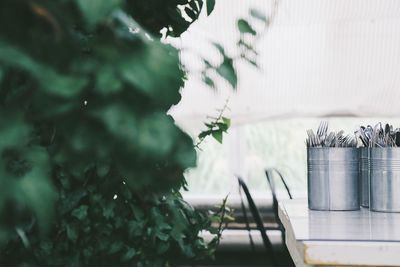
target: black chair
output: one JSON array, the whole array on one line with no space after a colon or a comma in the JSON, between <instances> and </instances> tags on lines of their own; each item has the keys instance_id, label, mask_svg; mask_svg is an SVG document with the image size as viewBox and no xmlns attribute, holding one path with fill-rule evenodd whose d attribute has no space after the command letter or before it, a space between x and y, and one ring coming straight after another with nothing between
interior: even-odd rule
<instances>
[{"instance_id":1,"label":"black chair","mask_svg":"<svg viewBox=\"0 0 400 267\"><path fill-rule=\"evenodd\" d=\"M283 261L278 259L276 251L274 251L273 245L266 232L267 229L265 227L257 207L254 201L246 184L242 178L238 177L239 187L239 191L241 199L241 205L247 229L249 233L249 237L251 246L253 250L255 250L255 246L250 233L251 229L250 228L249 220L243 200L242 191L244 192L249 206L250 211L258 229L261 235L266 252L266 254L271 261L274 266L294 266L286 247L284 243L285 250L280 254L284 259L289 259L289 263L287 260ZM268 230L277 230L281 231L282 235L282 241L285 242L284 228L278 216L278 200L276 194L275 185L273 177L274 172L278 174L287 191L289 198L292 199L292 195L288 186L282 175L277 169L273 169L266 170L267 183L271 191L273 203L272 205L273 209L274 218L277 223L277 228L268 228Z\"/></svg>"},{"instance_id":2,"label":"black chair","mask_svg":"<svg viewBox=\"0 0 400 267\"><path fill-rule=\"evenodd\" d=\"M289 198L293 199L291 192L282 174L275 168L270 168L272 169L267 169L265 172L268 184L271 191L272 196L273 200L273 208L275 221L278 223L278 227L282 234L282 239L284 243L285 241L285 230L281 221L279 218L278 211L279 207L278 206L278 199L277 199L275 183L273 177L273 173L275 172L279 177L285 188Z\"/></svg>"},{"instance_id":3,"label":"black chair","mask_svg":"<svg viewBox=\"0 0 400 267\"><path fill-rule=\"evenodd\" d=\"M247 186L243 180L238 176L239 188L239 192L241 197L241 201L243 213L245 219L246 227L249 233L250 243L254 251L255 250L255 246L251 236L251 231L249 222L245 206L243 201L242 194L242 189L244 192L249 205L250 211L257 226L257 228L260 232L267 255L274 267L275 266L279 266L275 256L274 250L271 242L268 236L259 212Z\"/></svg>"}]
</instances>

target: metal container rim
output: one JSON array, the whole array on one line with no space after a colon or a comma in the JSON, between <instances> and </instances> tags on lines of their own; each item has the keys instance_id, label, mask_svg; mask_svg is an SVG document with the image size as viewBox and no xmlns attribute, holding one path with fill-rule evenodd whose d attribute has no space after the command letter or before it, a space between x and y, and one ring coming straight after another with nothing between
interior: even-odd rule
<instances>
[{"instance_id":1,"label":"metal container rim","mask_svg":"<svg viewBox=\"0 0 400 267\"><path fill-rule=\"evenodd\" d=\"M353 147L307 147L307 150L342 150L340 151L347 150L356 150L359 148ZM398 148L400 148L399 146Z\"/></svg>"}]
</instances>

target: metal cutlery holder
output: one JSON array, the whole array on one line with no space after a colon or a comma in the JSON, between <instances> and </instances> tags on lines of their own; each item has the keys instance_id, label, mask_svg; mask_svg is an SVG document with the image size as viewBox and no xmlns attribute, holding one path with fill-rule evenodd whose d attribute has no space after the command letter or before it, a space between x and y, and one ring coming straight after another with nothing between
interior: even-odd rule
<instances>
[{"instance_id":1,"label":"metal cutlery holder","mask_svg":"<svg viewBox=\"0 0 400 267\"><path fill-rule=\"evenodd\" d=\"M384 212L400 212L400 147L385 147L381 148L375 147L371 148L370 161L370 210Z\"/></svg>"},{"instance_id":2,"label":"metal cutlery holder","mask_svg":"<svg viewBox=\"0 0 400 267\"><path fill-rule=\"evenodd\" d=\"M360 203L362 207L366 207L367 208L369 207L370 189L370 148L368 147L361 147L360 149L359 147L360 163L359 179L360 187Z\"/></svg>"},{"instance_id":3,"label":"metal cutlery holder","mask_svg":"<svg viewBox=\"0 0 400 267\"><path fill-rule=\"evenodd\" d=\"M359 149L351 147L340 148L334 147L307 147L307 154L308 182L308 200L309 208L313 210L336 210L340 211L349 210L356 210L360 209L359 192Z\"/></svg>"}]
</instances>

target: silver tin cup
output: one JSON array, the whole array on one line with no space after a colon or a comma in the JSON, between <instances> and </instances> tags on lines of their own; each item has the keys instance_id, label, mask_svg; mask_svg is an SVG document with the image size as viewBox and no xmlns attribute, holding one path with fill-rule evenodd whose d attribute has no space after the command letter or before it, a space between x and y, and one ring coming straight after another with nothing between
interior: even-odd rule
<instances>
[{"instance_id":1,"label":"silver tin cup","mask_svg":"<svg viewBox=\"0 0 400 267\"><path fill-rule=\"evenodd\" d=\"M370 161L370 208L372 211L393 212L400 212L400 147L387 147L383 148L371 148Z\"/></svg>"},{"instance_id":2,"label":"silver tin cup","mask_svg":"<svg viewBox=\"0 0 400 267\"><path fill-rule=\"evenodd\" d=\"M359 150L356 148L307 148L307 155L308 181L308 204L310 209L317 210L356 210L360 209L359 192Z\"/></svg>"},{"instance_id":3,"label":"silver tin cup","mask_svg":"<svg viewBox=\"0 0 400 267\"><path fill-rule=\"evenodd\" d=\"M360 190L360 206L369 208L370 184L370 148L366 147L361 147L360 149L359 147L360 153L360 163L359 161L360 167L359 176Z\"/></svg>"}]
</instances>

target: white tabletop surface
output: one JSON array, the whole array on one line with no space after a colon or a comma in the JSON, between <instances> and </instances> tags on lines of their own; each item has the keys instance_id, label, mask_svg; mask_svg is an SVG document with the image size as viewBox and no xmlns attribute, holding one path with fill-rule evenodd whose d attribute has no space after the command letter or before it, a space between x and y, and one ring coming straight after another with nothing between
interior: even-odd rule
<instances>
[{"instance_id":1,"label":"white tabletop surface","mask_svg":"<svg viewBox=\"0 0 400 267\"><path fill-rule=\"evenodd\" d=\"M324 265L339 266L400 266L400 214L396 213L383 213L371 212L367 209L362 208L360 211L313 211L308 209L306 199L292 200L281 202L279 206L279 216L286 230L286 241L289 251L297 266L320 266Z\"/></svg>"}]
</instances>

